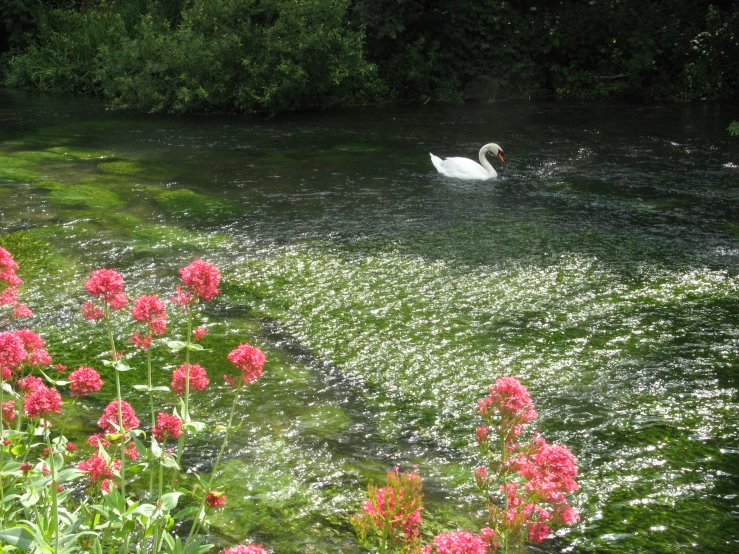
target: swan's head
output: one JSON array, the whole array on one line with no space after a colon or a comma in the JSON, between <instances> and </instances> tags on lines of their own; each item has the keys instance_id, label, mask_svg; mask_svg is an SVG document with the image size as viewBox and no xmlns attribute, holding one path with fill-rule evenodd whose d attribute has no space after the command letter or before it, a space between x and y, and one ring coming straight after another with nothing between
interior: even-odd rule
<instances>
[{"instance_id":1,"label":"swan's head","mask_svg":"<svg viewBox=\"0 0 739 554\"><path fill-rule=\"evenodd\" d=\"M504 162L503 150L498 144L494 143L489 143L484 146L483 149L486 153L489 152L498 157L501 162Z\"/></svg>"}]
</instances>

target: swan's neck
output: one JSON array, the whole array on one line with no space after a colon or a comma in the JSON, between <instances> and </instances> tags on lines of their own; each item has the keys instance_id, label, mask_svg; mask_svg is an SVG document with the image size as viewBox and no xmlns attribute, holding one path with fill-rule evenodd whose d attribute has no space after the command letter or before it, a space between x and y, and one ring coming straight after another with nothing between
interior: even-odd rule
<instances>
[{"instance_id":1,"label":"swan's neck","mask_svg":"<svg viewBox=\"0 0 739 554\"><path fill-rule=\"evenodd\" d=\"M483 147L479 152L479 159L481 164L490 176L496 176L497 173L486 157L487 148Z\"/></svg>"}]
</instances>

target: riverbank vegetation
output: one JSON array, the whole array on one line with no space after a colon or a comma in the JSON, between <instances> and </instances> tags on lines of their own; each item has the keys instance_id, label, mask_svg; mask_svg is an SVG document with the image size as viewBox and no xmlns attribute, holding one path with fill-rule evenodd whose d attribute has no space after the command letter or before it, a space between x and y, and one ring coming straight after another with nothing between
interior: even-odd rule
<instances>
[{"instance_id":1,"label":"riverbank vegetation","mask_svg":"<svg viewBox=\"0 0 739 554\"><path fill-rule=\"evenodd\" d=\"M2 79L7 85L102 96L113 104L150 112L276 112L305 108L392 102L460 101L465 98L494 99L551 95L570 98L622 97L646 101L683 101L736 98L739 91L739 4L733 1L677 0L647 3L631 0L565 0L554 4L540 0L488 1L307 0L298 3L286 0L137 0L122 2L110 0L9 0L0 5Z\"/></svg>"}]
</instances>

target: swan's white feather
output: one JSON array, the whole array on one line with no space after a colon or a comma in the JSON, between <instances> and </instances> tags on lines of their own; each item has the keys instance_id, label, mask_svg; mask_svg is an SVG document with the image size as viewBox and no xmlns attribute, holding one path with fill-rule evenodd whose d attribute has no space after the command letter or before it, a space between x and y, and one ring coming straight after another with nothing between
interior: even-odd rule
<instances>
[{"instance_id":1,"label":"swan's white feather","mask_svg":"<svg viewBox=\"0 0 739 554\"><path fill-rule=\"evenodd\" d=\"M430 153L431 161L439 173L448 177L467 180L486 180L497 177L497 173L485 156L488 151L500 157L501 161L503 160L501 147L494 143L490 143L483 146L479 152L480 164L468 158L458 157L447 158L443 160L436 156Z\"/></svg>"}]
</instances>

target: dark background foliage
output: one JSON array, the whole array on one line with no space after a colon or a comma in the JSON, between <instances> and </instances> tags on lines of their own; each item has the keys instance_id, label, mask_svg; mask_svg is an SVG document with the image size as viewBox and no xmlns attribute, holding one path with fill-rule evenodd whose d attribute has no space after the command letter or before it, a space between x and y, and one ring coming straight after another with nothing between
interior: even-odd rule
<instances>
[{"instance_id":1,"label":"dark background foliage","mask_svg":"<svg viewBox=\"0 0 739 554\"><path fill-rule=\"evenodd\" d=\"M680 101L735 98L739 93L739 1L545 0L300 0L0 0L2 75L6 85L101 95L117 104L154 112L231 111L269 112L334 105L408 101L453 101L472 96L488 98L552 95L574 98L617 96L641 100Z\"/></svg>"}]
</instances>

